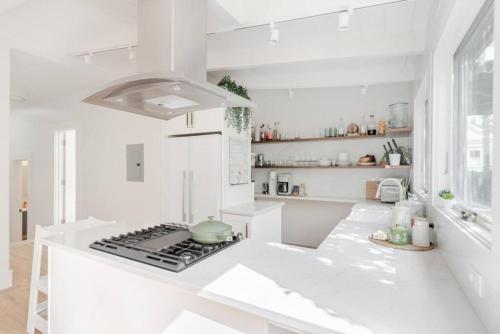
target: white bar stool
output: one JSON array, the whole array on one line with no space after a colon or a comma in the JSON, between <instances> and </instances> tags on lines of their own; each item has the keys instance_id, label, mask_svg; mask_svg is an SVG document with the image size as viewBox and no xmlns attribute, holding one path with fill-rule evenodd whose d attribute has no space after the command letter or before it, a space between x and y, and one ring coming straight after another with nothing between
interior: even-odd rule
<instances>
[{"instance_id":1,"label":"white bar stool","mask_svg":"<svg viewBox=\"0 0 500 334\"><path fill-rule=\"evenodd\" d=\"M115 223L114 221L104 221L89 217L89 220L57 225L53 225L45 227L38 225L36 227L34 245L32 268L29 304L27 327L26 333L30 334L34 334L36 329L44 334L48 334L48 306L49 291L48 276L41 276L41 266L43 250L47 245L44 238L63 234L67 231L71 231L87 229ZM47 296L47 301L39 303L38 296L40 292Z\"/></svg>"}]
</instances>

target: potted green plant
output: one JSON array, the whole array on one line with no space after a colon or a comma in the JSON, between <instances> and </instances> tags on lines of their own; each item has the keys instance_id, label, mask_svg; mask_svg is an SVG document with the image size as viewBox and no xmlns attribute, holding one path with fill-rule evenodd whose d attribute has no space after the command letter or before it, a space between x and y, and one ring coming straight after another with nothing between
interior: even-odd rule
<instances>
[{"instance_id":1,"label":"potted green plant","mask_svg":"<svg viewBox=\"0 0 500 334\"><path fill-rule=\"evenodd\" d=\"M452 208L455 204L456 203L454 194L451 191L447 190L443 190L439 192L439 206L440 206L444 208Z\"/></svg>"},{"instance_id":2,"label":"potted green plant","mask_svg":"<svg viewBox=\"0 0 500 334\"><path fill-rule=\"evenodd\" d=\"M228 127L233 127L239 134L243 131L249 132L248 131L250 127L251 115L251 109L246 107L227 107L225 114L225 119L228 123ZM246 88L242 86L237 84L228 74L219 81L218 86L223 88L233 93L249 100L248 92Z\"/></svg>"}]
</instances>

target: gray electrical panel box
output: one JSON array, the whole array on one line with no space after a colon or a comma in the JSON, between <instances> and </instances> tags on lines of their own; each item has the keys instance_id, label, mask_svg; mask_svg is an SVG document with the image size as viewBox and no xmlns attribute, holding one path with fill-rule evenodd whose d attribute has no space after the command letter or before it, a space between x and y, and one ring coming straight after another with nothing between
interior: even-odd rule
<instances>
[{"instance_id":1,"label":"gray electrical panel box","mask_svg":"<svg viewBox=\"0 0 500 334\"><path fill-rule=\"evenodd\" d=\"M144 144L131 144L126 146L126 163L127 181L132 182L144 182Z\"/></svg>"}]
</instances>

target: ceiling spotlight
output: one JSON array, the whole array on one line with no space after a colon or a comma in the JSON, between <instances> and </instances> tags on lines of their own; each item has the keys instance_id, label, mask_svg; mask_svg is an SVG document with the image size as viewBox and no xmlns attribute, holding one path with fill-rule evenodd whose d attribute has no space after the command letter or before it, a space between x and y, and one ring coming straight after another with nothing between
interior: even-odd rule
<instances>
[{"instance_id":1,"label":"ceiling spotlight","mask_svg":"<svg viewBox=\"0 0 500 334\"><path fill-rule=\"evenodd\" d=\"M181 87L176 85L177 86L173 86L172 89L177 92L182 90L182 88Z\"/></svg>"},{"instance_id":2,"label":"ceiling spotlight","mask_svg":"<svg viewBox=\"0 0 500 334\"><path fill-rule=\"evenodd\" d=\"M352 13L352 11L348 10L347 10L339 13L339 28L338 26L339 31L348 31L349 29L350 16Z\"/></svg>"},{"instance_id":3,"label":"ceiling spotlight","mask_svg":"<svg viewBox=\"0 0 500 334\"><path fill-rule=\"evenodd\" d=\"M129 53L129 59L131 60L135 60L136 58L136 53L132 46L130 46L128 47Z\"/></svg>"},{"instance_id":4,"label":"ceiling spotlight","mask_svg":"<svg viewBox=\"0 0 500 334\"><path fill-rule=\"evenodd\" d=\"M89 53L89 54L84 55L84 60L85 64L90 64L91 62L91 58L93 54Z\"/></svg>"},{"instance_id":5,"label":"ceiling spotlight","mask_svg":"<svg viewBox=\"0 0 500 334\"><path fill-rule=\"evenodd\" d=\"M288 93L289 99L292 99L294 96L294 91L290 88L289 87Z\"/></svg>"},{"instance_id":6,"label":"ceiling spotlight","mask_svg":"<svg viewBox=\"0 0 500 334\"><path fill-rule=\"evenodd\" d=\"M271 22L269 26L270 28L270 43L271 45L275 45L278 44L280 37L280 33L279 29L275 28L275 23L273 22Z\"/></svg>"},{"instance_id":7,"label":"ceiling spotlight","mask_svg":"<svg viewBox=\"0 0 500 334\"><path fill-rule=\"evenodd\" d=\"M368 86L366 83L361 89L361 93L362 95L366 95L367 94Z\"/></svg>"}]
</instances>

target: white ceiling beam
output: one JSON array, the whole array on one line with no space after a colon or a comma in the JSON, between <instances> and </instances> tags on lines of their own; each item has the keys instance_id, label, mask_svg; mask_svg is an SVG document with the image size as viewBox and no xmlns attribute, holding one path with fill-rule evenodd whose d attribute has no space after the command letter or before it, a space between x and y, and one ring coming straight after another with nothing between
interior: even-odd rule
<instances>
[{"instance_id":1,"label":"white ceiling beam","mask_svg":"<svg viewBox=\"0 0 500 334\"><path fill-rule=\"evenodd\" d=\"M209 73L208 77L211 82L216 83L223 75L228 74L237 81L244 83L248 89L274 89L331 87L348 86L357 86L397 82L409 82L414 81L416 76L415 65L419 61L419 56L403 57L385 57L377 58L308 62L247 69L216 71Z\"/></svg>"}]
</instances>

